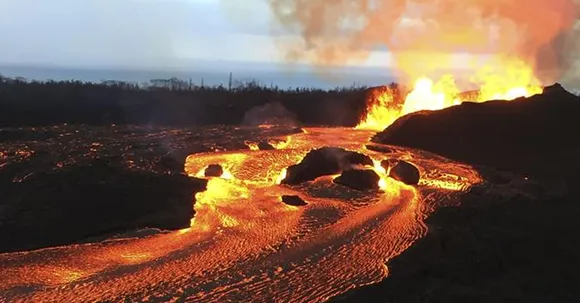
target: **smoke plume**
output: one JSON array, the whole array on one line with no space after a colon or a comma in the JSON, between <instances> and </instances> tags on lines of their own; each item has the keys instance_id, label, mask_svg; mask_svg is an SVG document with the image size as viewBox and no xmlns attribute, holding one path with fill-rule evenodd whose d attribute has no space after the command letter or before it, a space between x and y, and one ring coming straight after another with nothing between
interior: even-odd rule
<instances>
[{"instance_id":1,"label":"smoke plume","mask_svg":"<svg viewBox=\"0 0 580 303\"><path fill-rule=\"evenodd\" d=\"M574 0L361 0L268 0L272 11L277 21L288 30L299 33L302 39L299 43L285 44L283 50L289 60L305 60L318 65L355 63L365 59L372 50L385 45L391 53L396 64L396 69L411 77L433 74L442 69L460 65L465 69L473 68L479 63L468 61L457 62L457 54L474 54L478 57L497 58L517 58L536 70L537 75L548 82L575 75L577 42L580 31L575 25L578 18L578 1Z\"/></svg>"}]
</instances>

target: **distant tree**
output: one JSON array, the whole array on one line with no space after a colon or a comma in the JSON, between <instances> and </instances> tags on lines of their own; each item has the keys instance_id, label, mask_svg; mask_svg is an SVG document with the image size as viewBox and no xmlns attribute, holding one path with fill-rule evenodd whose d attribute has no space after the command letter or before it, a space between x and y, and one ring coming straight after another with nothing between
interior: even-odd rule
<instances>
[{"instance_id":1,"label":"distant tree","mask_svg":"<svg viewBox=\"0 0 580 303\"><path fill-rule=\"evenodd\" d=\"M59 81L51 80L42 81L28 80L22 77L12 78L0 75L0 127L9 126L46 125L65 123L104 124L235 124L242 120L245 112L252 108L268 102L279 101L305 123L331 125L356 124L359 109L364 109L365 98L364 89L355 86L344 88L339 87L329 90L295 87L282 89L272 84L267 86L255 80L240 81L230 90L222 84L214 86L196 86L189 80L182 80L175 77L167 79L153 79L145 83L105 80L98 82L86 82L74 80ZM342 107L355 110L346 111L348 118L337 118L326 109Z\"/></svg>"}]
</instances>

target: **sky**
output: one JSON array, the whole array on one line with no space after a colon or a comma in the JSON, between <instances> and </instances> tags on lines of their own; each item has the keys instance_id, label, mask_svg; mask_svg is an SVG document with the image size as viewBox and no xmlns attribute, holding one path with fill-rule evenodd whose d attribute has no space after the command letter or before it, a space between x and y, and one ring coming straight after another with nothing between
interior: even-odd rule
<instances>
[{"instance_id":1,"label":"sky","mask_svg":"<svg viewBox=\"0 0 580 303\"><path fill-rule=\"evenodd\" d=\"M44 65L69 67L136 68L154 68L177 69L203 67L207 62L224 61L260 63L284 63L283 58L273 38L280 40L298 38L275 28L269 8L262 0L97 0L0 0L0 64ZM368 60L380 64L389 60L385 53L378 52Z\"/></svg>"},{"instance_id":2,"label":"sky","mask_svg":"<svg viewBox=\"0 0 580 303\"><path fill-rule=\"evenodd\" d=\"M203 71L218 69L222 71L265 70L286 71L288 61L284 59L287 49L280 49L280 41L295 41L301 37L283 30L276 23L266 0L0 0L0 66L15 65L59 67L68 68L187 71ZM356 64L389 73L397 68L392 58L385 49L372 51L366 62ZM459 71L471 57L457 55L449 67ZM306 63L301 67L310 73ZM355 70L367 73L368 69Z\"/></svg>"}]
</instances>

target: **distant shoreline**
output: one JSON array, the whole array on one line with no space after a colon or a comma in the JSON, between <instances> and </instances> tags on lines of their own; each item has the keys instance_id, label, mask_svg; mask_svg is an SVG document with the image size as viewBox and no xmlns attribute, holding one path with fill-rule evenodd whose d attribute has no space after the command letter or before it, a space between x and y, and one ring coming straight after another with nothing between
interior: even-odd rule
<instances>
[{"instance_id":1,"label":"distant shoreline","mask_svg":"<svg viewBox=\"0 0 580 303\"><path fill-rule=\"evenodd\" d=\"M197 85L205 84L211 86L227 85L232 72L234 82L247 82L251 81L258 82L265 86L275 86L283 88L302 88L333 89L337 87L364 86L375 86L394 81L394 76L385 70L374 68L351 67L347 68L330 68L326 74L320 74L310 68L300 66L284 68L276 68L272 66L249 66L245 68L238 66L224 67L217 69L211 69L207 67L203 67L192 70L183 69L165 70L129 68L80 68L45 66L19 65L0 65L0 75L12 78L20 77L33 81L77 81L97 83L109 80L137 83L147 82L152 79L166 79L175 78L190 81Z\"/></svg>"}]
</instances>

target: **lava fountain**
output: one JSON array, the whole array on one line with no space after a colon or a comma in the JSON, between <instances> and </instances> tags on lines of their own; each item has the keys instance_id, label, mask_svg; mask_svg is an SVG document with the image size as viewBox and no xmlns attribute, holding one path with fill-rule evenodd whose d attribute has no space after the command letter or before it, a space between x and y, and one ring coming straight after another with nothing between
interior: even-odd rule
<instances>
[{"instance_id":1,"label":"lava fountain","mask_svg":"<svg viewBox=\"0 0 580 303\"><path fill-rule=\"evenodd\" d=\"M382 131L400 117L407 114L423 110L437 110L460 104L465 101L476 102L483 102L491 100L511 100L522 97L528 97L532 95L541 93L543 89L538 79L534 75L532 68L521 60L511 60L503 59L502 69L494 69L488 66L483 67L471 78L480 85L477 89L466 92L461 92L452 75L444 75L437 82L430 78L423 76L416 80L412 89L403 98L400 91L396 91L391 87L376 89L371 93L367 101L366 115L355 128Z\"/></svg>"}]
</instances>

